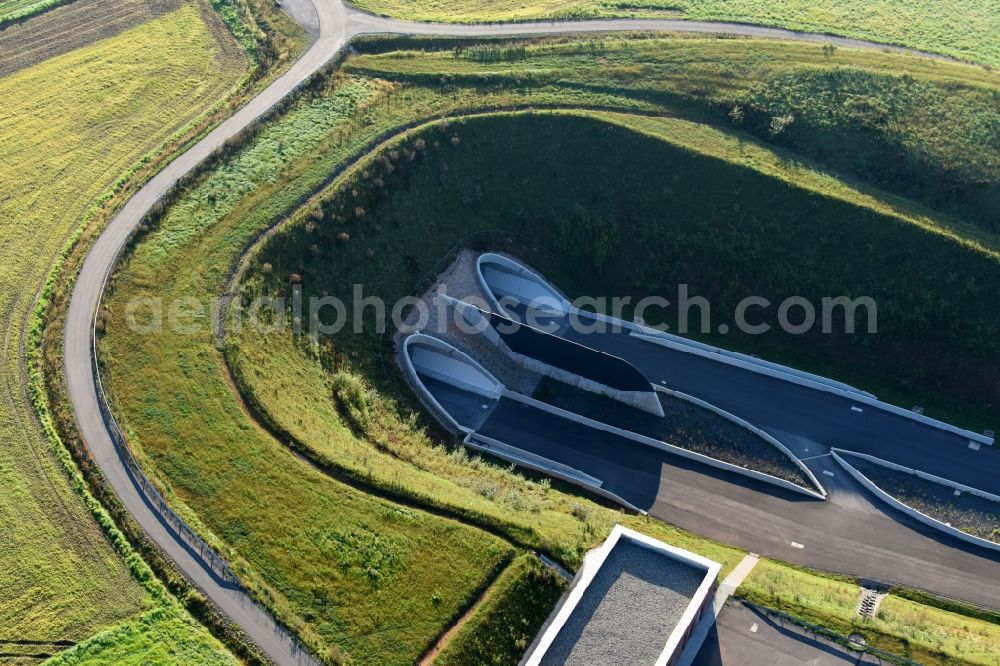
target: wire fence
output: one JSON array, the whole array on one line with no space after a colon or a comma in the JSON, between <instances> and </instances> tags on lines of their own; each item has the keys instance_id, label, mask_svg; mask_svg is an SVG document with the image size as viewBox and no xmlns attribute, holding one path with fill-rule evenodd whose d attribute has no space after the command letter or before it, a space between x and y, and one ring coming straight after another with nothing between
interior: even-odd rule
<instances>
[{"instance_id":1,"label":"wire fence","mask_svg":"<svg viewBox=\"0 0 1000 666\"><path fill-rule=\"evenodd\" d=\"M214 573L230 585L239 585L238 579L224 559L220 556L179 517L169 506L161 494L149 480L135 458L120 428L111 412L100 375L95 336L91 348L93 376L98 405L105 427L121 457L125 462L130 475L142 492L146 499L163 521L179 536L184 543L201 557L211 568Z\"/></svg>"},{"instance_id":2,"label":"wire fence","mask_svg":"<svg viewBox=\"0 0 1000 666\"><path fill-rule=\"evenodd\" d=\"M203 563L207 564L213 574L230 587L240 590L250 598L240 581L227 562L179 516L171 509L162 495L147 477L132 452L126 439L112 413L100 374L100 367L97 346L97 324L103 298L107 291L113 270L131 240L131 235L119 248L105 275L92 322L90 351L93 381L98 405L106 430L125 464L129 474L159 517L180 539L186 546L199 555ZM271 617L276 630L291 647L297 663L318 666L319 662L289 628L280 623L262 608L262 612Z\"/></svg>"}]
</instances>

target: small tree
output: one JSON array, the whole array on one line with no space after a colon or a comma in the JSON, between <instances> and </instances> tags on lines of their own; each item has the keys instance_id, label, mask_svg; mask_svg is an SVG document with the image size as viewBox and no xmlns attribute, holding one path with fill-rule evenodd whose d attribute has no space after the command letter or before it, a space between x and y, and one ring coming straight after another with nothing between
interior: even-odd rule
<instances>
[{"instance_id":1,"label":"small tree","mask_svg":"<svg viewBox=\"0 0 1000 666\"><path fill-rule=\"evenodd\" d=\"M793 123L795 118L791 113L779 116L775 116L771 118L769 131L772 136L776 136L783 132L787 127Z\"/></svg>"}]
</instances>

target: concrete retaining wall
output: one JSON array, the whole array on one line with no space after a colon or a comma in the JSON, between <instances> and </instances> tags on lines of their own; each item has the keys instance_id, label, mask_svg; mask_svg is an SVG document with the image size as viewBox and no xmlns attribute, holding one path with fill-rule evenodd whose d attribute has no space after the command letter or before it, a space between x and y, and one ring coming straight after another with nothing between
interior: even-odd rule
<instances>
[{"instance_id":1,"label":"concrete retaining wall","mask_svg":"<svg viewBox=\"0 0 1000 666\"><path fill-rule=\"evenodd\" d=\"M820 382L803 377L773 370L760 365L754 365L735 359L697 350L657 335L633 332L632 335L640 339L676 350L710 357L715 360L779 379L836 395L845 399L870 406L959 436L982 444L993 445L994 439L981 434L959 428L955 426L879 400L869 394L859 392L855 389L845 390L833 384Z\"/></svg>"},{"instance_id":2,"label":"concrete retaining wall","mask_svg":"<svg viewBox=\"0 0 1000 666\"><path fill-rule=\"evenodd\" d=\"M514 273L509 276L504 276L500 279L494 278L491 284L500 293L501 297L512 296L525 303L533 302L549 310L560 312L568 312L571 306L568 300L563 297L559 291L546 280L524 265L505 256L493 253L484 253L477 258L476 269L480 287L499 313L504 311L497 299L493 288L487 284L484 270L491 264Z\"/></svg>"},{"instance_id":3,"label":"concrete retaining wall","mask_svg":"<svg viewBox=\"0 0 1000 666\"><path fill-rule=\"evenodd\" d=\"M455 433L464 434L470 433L470 429L457 422L451 415L424 386L417 372L410 355L410 346L420 344L444 351L452 350L457 352L454 348L440 340L424 334L414 334L404 339L400 353L407 374L417 389L418 396L422 403L450 429ZM493 377L477 363L466 355L462 354L472 363L488 376ZM497 385L497 392L504 390L499 381L494 380Z\"/></svg>"},{"instance_id":4,"label":"concrete retaining wall","mask_svg":"<svg viewBox=\"0 0 1000 666\"><path fill-rule=\"evenodd\" d=\"M825 495L771 475L723 461L636 433L612 426L516 393L508 391L503 394L510 399L530 405L539 409L595 429L611 433L667 452L691 460L719 469L731 472L815 498L825 500Z\"/></svg>"},{"instance_id":5,"label":"concrete retaining wall","mask_svg":"<svg viewBox=\"0 0 1000 666\"><path fill-rule=\"evenodd\" d=\"M828 378L701 343L622 320L593 313L584 313L594 318L625 329L635 337L679 351L695 354L744 369L812 388L825 391L852 400L943 430L982 444L994 445L994 438L956 427L952 425L879 400L871 394ZM506 257L490 253L481 255L477 261L477 271L481 286L498 310L502 311L485 280L482 271L482 263L494 262L520 271L524 279L537 281L550 293L559 293L556 289L541 277L526 267ZM558 306L568 314L580 311L568 304L563 300Z\"/></svg>"},{"instance_id":6,"label":"concrete retaining wall","mask_svg":"<svg viewBox=\"0 0 1000 666\"><path fill-rule=\"evenodd\" d=\"M523 467L546 474L581 487L595 494L606 498L642 515L647 515L647 512L639 508L617 495L602 488L603 481L573 468L515 447L478 433L470 432L462 442L469 448L486 453Z\"/></svg>"},{"instance_id":7,"label":"concrete retaining wall","mask_svg":"<svg viewBox=\"0 0 1000 666\"><path fill-rule=\"evenodd\" d=\"M540 374L588 392L606 396L627 405L653 414L657 416L664 416L662 406L657 398L652 386L648 392L631 391L621 391L607 386L523 355L512 352L508 352L509 357L521 366Z\"/></svg>"},{"instance_id":8,"label":"concrete retaining wall","mask_svg":"<svg viewBox=\"0 0 1000 666\"><path fill-rule=\"evenodd\" d=\"M895 498L880 488L844 459L838 452L853 455L858 455L878 464L884 464L888 467L892 465L875 458L833 448L831 452L833 458L857 481L877 497L894 508L925 524L965 542L996 551L1000 551L1000 544L971 535L940 521L913 508ZM901 471L907 471L904 467Z\"/></svg>"},{"instance_id":9,"label":"concrete retaining wall","mask_svg":"<svg viewBox=\"0 0 1000 666\"><path fill-rule=\"evenodd\" d=\"M635 408L660 416L665 415L651 385L649 392L622 391L513 351L494 328L486 322L477 307L446 295L438 295L447 303L461 310L465 322L476 330L517 364L536 373L589 392L606 396Z\"/></svg>"},{"instance_id":10,"label":"concrete retaining wall","mask_svg":"<svg viewBox=\"0 0 1000 666\"><path fill-rule=\"evenodd\" d=\"M810 480L823 496L827 496L825 489L810 469L781 442L766 432L739 417L702 400L681 392L657 386L655 390L684 401L689 402L697 406L710 411L748 430L776 448L793 462Z\"/></svg>"},{"instance_id":11,"label":"concrete retaining wall","mask_svg":"<svg viewBox=\"0 0 1000 666\"><path fill-rule=\"evenodd\" d=\"M989 500L1000 503L1000 496L941 477L904 466L866 454L833 447L832 451L857 457L870 462L884 467L916 476L925 480L949 487Z\"/></svg>"}]
</instances>

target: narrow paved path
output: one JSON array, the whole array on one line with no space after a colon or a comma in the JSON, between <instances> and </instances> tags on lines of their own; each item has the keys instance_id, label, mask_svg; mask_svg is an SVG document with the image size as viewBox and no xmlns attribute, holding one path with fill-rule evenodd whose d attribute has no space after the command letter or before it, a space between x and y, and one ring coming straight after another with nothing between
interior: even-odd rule
<instances>
[{"instance_id":1,"label":"narrow paved path","mask_svg":"<svg viewBox=\"0 0 1000 666\"><path fill-rule=\"evenodd\" d=\"M264 609L250 599L245 592L220 580L203 558L189 548L147 502L116 448L100 410L93 352L94 319L108 277L131 231L138 225L149 208L179 180L212 154L215 150L269 110L327 62L355 35L378 32L475 36L529 34L580 33L625 30L665 30L702 33L725 33L827 43L848 47L907 51L869 42L744 25L663 20L627 20L533 23L502 25L438 25L400 22L376 17L346 7L341 0L314 0L318 38L295 64L256 97L166 167L137 192L107 226L87 255L73 292L64 332L66 382L81 432L91 454L122 503L153 540L202 591L278 664L314 664L315 659L301 650Z\"/></svg>"}]
</instances>

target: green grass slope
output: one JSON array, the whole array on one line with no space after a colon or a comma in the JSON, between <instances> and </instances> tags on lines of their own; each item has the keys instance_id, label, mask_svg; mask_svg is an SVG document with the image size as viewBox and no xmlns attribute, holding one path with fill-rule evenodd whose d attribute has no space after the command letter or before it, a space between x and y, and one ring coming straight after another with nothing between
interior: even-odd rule
<instances>
[{"instance_id":1,"label":"green grass slope","mask_svg":"<svg viewBox=\"0 0 1000 666\"><path fill-rule=\"evenodd\" d=\"M458 523L384 501L338 483L299 460L248 420L220 373L211 337L130 336L123 320L122 300L154 292L161 295L203 293L206 284L216 284L233 238L230 229L218 228L211 213L225 210L260 182L272 179L285 151L293 155L342 122L368 92L362 85L295 115L298 131L267 133L239 164L217 175L229 186L212 197L211 210L181 206L132 256L118 283L102 354L111 370L108 381L133 444L164 484L175 506L216 542L222 541L251 586L322 655L334 660L339 648L358 664L410 663L423 652L511 552L504 542ZM215 266L206 270L189 268L193 265Z\"/></svg>"},{"instance_id":2,"label":"green grass slope","mask_svg":"<svg viewBox=\"0 0 1000 666\"><path fill-rule=\"evenodd\" d=\"M384 503L346 489L329 477L347 479L367 494L386 494L529 544L574 564L620 515L560 486L526 478L444 446L434 433L425 433L404 394L390 391L373 354L372 337L336 338L332 347L302 344L286 335L230 335L225 353L233 363L240 387L277 440L259 428L230 384L207 309L193 317L193 331L141 335L125 327L126 305L136 297L195 298L207 304L225 289L227 275L248 243L269 225L292 217L266 248L274 262L267 274L262 256L253 257L248 275L250 291L275 288L294 271L308 272L307 288L337 292L356 277L372 281L386 296L405 292L446 248L449 234L501 221L531 236L543 236L573 259L603 248L609 266L623 249L612 231L650 241L647 253L681 258L673 272L638 274L640 289L657 289L703 257L731 259L734 242L750 249L745 262L777 252L783 261L816 236L836 247L839 234L862 230L877 235L860 257L868 260L880 244L925 253L912 272L965 262L991 277L990 233L865 184L850 182L818 167L816 162L740 129L670 118L617 113L507 116L422 128L389 146L392 175L378 154L341 176L342 165L380 136L444 114L513 106L586 106L707 118L720 110L680 89L689 72L729 79L740 89L739 50L765 64L783 45L722 41L734 54L720 55L713 40L619 43L620 53L687 49L687 54L661 66L664 94L641 84L644 61L635 61L634 85L599 87L585 84L615 52L587 39L537 45L564 60L535 68L534 54L493 79L480 72L499 51L420 53L416 50L348 58L348 75L312 85L300 99L178 195L154 222L119 275L101 345L119 413L144 461L181 512L230 558L270 606L315 646L339 646L357 660L379 659L387 649L363 614L372 595L394 615L403 603L414 617L428 609L383 589L370 593L355 553L396 553L407 568L428 558L425 542L397 538L395 528L384 526ZM427 647L479 585L471 576L436 589L437 568L406 594L441 604L424 627L388 626L409 657ZM627 517L628 525L733 566L742 553L652 520ZM348 563L327 585L329 539L312 537L345 514L347 526L375 526L388 535L377 545L338 542L336 557ZM488 565L490 539L464 526L468 550L443 539L441 559L450 562L470 553ZM839 276L821 272L808 288L857 284L854 258ZM822 347L793 359L817 369L847 351ZM551 273L571 288L593 289L587 278L552 263ZM794 271L781 266L760 277L764 288L783 290ZM941 64L939 80L990 77L978 70ZM607 183L620 193L625 211L589 198ZM725 294L740 288L705 272L697 281ZM555 173L556 197L543 196L533 175ZM918 61L871 53L872 70ZM665 231L681 231L698 252L678 252ZM338 602L357 599L358 616L340 617ZM661 230L648 211L677 209ZM434 69L450 62L474 71L468 77ZM289 446L321 466L323 475L288 454ZM710 210L698 209L696 193L718 195ZM972 419L980 417L939 401L934 408ZM614 290L638 275L629 272L600 287ZM810 64L827 58L818 45L805 52ZM792 227L775 249L761 242ZM970 308L963 320L982 321L982 309ZM575 202L584 200L595 214L581 215ZM349 232L349 242L327 243L339 232ZM894 294L900 278L890 277L885 289ZM708 224L726 233L717 241ZM531 146L555 146L541 155ZM636 188L656 178L656 188ZM759 191L760 202L742 201ZM380 67L385 78L366 75ZM260 516L247 503L266 508Z\"/></svg>"},{"instance_id":3,"label":"green grass slope","mask_svg":"<svg viewBox=\"0 0 1000 666\"><path fill-rule=\"evenodd\" d=\"M353 0L356 6L372 13L411 20L445 22L483 22L551 19L630 17L658 17L757 24L810 32L824 33L899 45L993 65L1000 65L1000 42L995 38L1000 32L1000 9L993 3L974 0L951 0L947 2L888 0L820 0L812 2L793 0L778 2L757 0L529 0Z\"/></svg>"},{"instance_id":4,"label":"green grass slope","mask_svg":"<svg viewBox=\"0 0 1000 666\"><path fill-rule=\"evenodd\" d=\"M240 663L215 639L200 625L177 607L162 607L144 614L135 619L101 632L68 650L45 662L49 666L95 666L109 664L121 666L146 666L152 664L197 664L205 666L235 666Z\"/></svg>"},{"instance_id":5,"label":"green grass slope","mask_svg":"<svg viewBox=\"0 0 1000 666\"><path fill-rule=\"evenodd\" d=\"M228 555L266 602L324 655L335 655L338 648L359 663L406 662L427 649L510 549L484 532L378 499L340 484L306 465L251 421L227 382L206 313L195 318L194 334L170 330L154 335L136 335L125 324L127 302L147 296L212 298L221 291L224 277L247 242L276 215L323 182L335 166L398 121L426 114L440 99L430 94L404 105L388 102L387 83L358 78L337 80L310 93L268 125L242 149L227 157L183 193L136 248L117 280L101 351L122 423L132 443L171 498L172 504ZM606 534L617 513L589 508L585 499L577 517L572 514L573 499L554 495L558 510L546 514L551 541L537 541L551 551L571 558ZM539 520L533 497L552 493L547 484L507 479L500 470L483 470L476 483L512 486L502 505L519 501L517 537ZM390 494L406 487L410 466L373 449L341 426L338 442L369 457L373 470L389 459L391 480L376 490ZM740 558L740 552L663 527L653 527L653 532L711 553L730 567ZM494 507L499 497L487 501L477 490L450 489ZM453 465L468 467L481 464L455 459ZM354 483L365 483L366 474L352 476ZM470 94L469 103L483 100Z\"/></svg>"},{"instance_id":6,"label":"green grass slope","mask_svg":"<svg viewBox=\"0 0 1000 666\"><path fill-rule=\"evenodd\" d=\"M785 148L858 182L873 185L930 207L942 215L967 222L995 236L1000 227L1000 75L973 67L948 64L917 57L906 57L848 49L824 50L822 45L704 38L624 40L609 36L597 41L551 39L525 43L448 46L447 42L425 41L420 46L440 49L429 53L400 50L393 40L376 40L361 47L373 53L349 60L350 70L412 83L504 88L539 93L555 85L661 104L686 117L739 130L777 147Z\"/></svg>"},{"instance_id":7,"label":"green grass slope","mask_svg":"<svg viewBox=\"0 0 1000 666\"><path fill-rule=\"evenodd\" d=\"M844 636L857 632L866 637L871 645L926 665L963 664L981 666L995 666L1000 663L1000 625L993 622L972 619L947 610L923 605L893 594L884 599L874 619L859 618L855 612L860 587L853 581L809 572L766 559L760 561L735 594L752 602L783 611L824 627L830 628Z\"/></svg>"},{"instance_id":8,"label":"green grass slope","mask_svg":"<svg viewBox=\"0 0 1000 666\"><path fill-rule=\"evenodd\" d=\"M533 555L523 555L514 561L496 581L480 607L456 633L434 661L437 666L516 666L567 586L566 582L544 566Z\"/></svg>"},{"instance_id":9,"label":"green grass slope","mask_svg":"<svg viewBox=\"0 0 1000 666\"><path fill-rule=\"evenodd\" d=\"M242 75L245 65L228 36L212 34L195 5L191 5L119 36L0 79L0 235L0 311L5 332L0 380L0 531L3 548L0 581L0 640L78 640L150 608L153 602L131 574L91 516L36 421L35 411L27 392L28 383L24 357L35 300L56 257L95 201L134 163L220 99Z\"/></svg>"},{"instance_id":10,"label":"green grass slope","mask_svg":"<svg viewBox=\"0 0 1000 666\"><path fill-rule=\"evenodd\" d=\"M365 284L366 293L395 301L463 235L479 230L504 230L533 239L561 257L537 265L573 296L663 296L676 303L677 285L684 284L713 304L712 330L698 336L843 379L884 397L987 423L1000 399L994 378L1000 367L994 311L1000 272L998 257L919 225L751 169L690 150L697 131L681 121L614 114L572 115L535 115L472 119L446 129L430 129L419 137L426 147L412 166L404 157L376 162L339 194L332 193L309 233L303 223L276 233L251 270L266 293L283 293L292 272L301 276L305 296L341 296L351 309L353 284ZM771 313L772 330L761 336L737 331L733 314L739 301L752 293L777 303L790 296L804 296L818 308L823 296L870 296L878 303L877 332L868 334L862 319L857 334L812 332L802 335L782 333ZM322 339L331 366L372 352L368 329L364 336L346 332ZM677 331L676 312L668 310L659 317ZM724 136L703 136L702 144L723 143ZM370 357L364 372L374 375L378 366ZM728 336L715 332L720 323L730 327Z\"/></svg>"}]
</instances>

